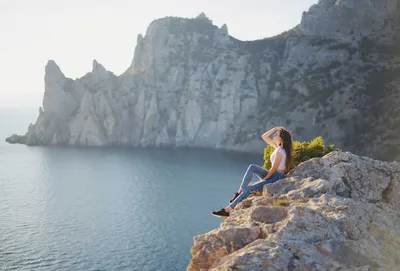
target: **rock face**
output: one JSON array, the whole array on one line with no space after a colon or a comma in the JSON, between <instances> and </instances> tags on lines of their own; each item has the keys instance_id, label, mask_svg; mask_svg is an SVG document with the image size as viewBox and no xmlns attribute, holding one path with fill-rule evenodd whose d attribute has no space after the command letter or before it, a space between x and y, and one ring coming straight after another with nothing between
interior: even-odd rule
<instances>
[{"instance_id":1,"label":"rock face","mask_svg":"<svg viewBox=\"0 0 400 271\"><path fill-rule=\"evenodd\" d=\"M194 237L194 245L191 250L192 258L187 270L344 270L400 270L400 164L379 161L355 155L349 152L333 152L321 158L315 158L301 164L285 178L271 185L265 185L262 196L251 196L238 204L229 217L216 229L204 234Z\"/></svg>"},{"instance_id":2,"label":"rock face","mask_svg":"<svg viewBox=\"0 0 400 271\"><path fill-rule=\"evenodd\" d=\"M25 144L26 142L26 136L22 136L14 134L13 135L7 138L6 137L6 142L10 143L11 144Z\"/></svg>"},{"instance_id":3,"label":"rock face","mask_svg":"<svg viewBox=\"0 0 400 271\"><path fill-rule=\"evenodd\" d=\"M226 24L218 29L204 13L193 19L169 17L152 21L144 37L139 34L131 66L121 76L115 76L94 60L93 70L81 78L74 80L65 77L55 62L49 61L46 67L44 100L37 122L28 128L26 143L31 144L166 146L189 146L233 149L261 153L264 146L260 136L265 130L275 125L283 125L292 130L296 140L309 140L321 134L326 141L359 154L388 159L400 159L398 106L400 95L397 73L400 69L399 36L399 6L397 0L321 0L304 14L301 23L293 29L278 36L256 41L240 41L230 36Z\"/></svg>"}]
</instances>

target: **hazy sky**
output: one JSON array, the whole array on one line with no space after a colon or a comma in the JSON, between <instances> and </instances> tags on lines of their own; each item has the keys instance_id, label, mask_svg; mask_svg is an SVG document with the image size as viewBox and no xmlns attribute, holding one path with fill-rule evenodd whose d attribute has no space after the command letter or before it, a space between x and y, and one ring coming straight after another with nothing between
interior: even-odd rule
<instances>
[{"instance_id":1,"label":"hazy sky","mask_svg":"<svg viewBox=\"0 0 400 271\"><path fill-rule=\"evenodd\" d=\"M175 16L191 18L203 12L219 27L226 23L231 36L243 40L253 40L276 35L297 25L300 21L302 13L319 0L176 0L144 0L140 1L130 0L34 0L0 0L0 108L11 107L37 107L41 106L44 89L44 69L48 59L54 59L66 76L75 79L91 71L93 58L107 69L118 75L125 71L130 65L136 43L136 38L139 33L144 34L149 23L154 19L167 16Z\"/></svg>"}]
</instances>

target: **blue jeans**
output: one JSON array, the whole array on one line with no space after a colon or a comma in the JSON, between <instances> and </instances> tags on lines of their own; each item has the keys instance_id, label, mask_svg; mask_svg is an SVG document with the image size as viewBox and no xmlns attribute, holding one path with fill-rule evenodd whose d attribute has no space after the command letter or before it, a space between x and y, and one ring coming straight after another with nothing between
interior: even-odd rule
<instances>
[{"instance_id":1,"label":"blue jeans","mask_svg":"<svg viewBox=\"0 0 400 271\"><path fill-rule=\"evenodd\" d=\"M254 175L256 175L261 178L263 178L267 175L269 171L259 166L252 164L248 167L248 168L243 178L242 182L240 186L243 190L241 194L228 206L232 208L233 208L240 202L249 196L250 192L253 191L258 190L263 188L265 184L268 184L273 183L285 177L285 174L281 172L276 171L269 179L263 181L250 186L248 185Z\"/></svg>"}]
</instances>

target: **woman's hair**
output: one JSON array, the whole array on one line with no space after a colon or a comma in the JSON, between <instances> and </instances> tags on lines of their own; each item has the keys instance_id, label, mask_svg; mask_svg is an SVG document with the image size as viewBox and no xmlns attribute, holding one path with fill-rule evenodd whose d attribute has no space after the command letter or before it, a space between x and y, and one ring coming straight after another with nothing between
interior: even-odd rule
<instances>
[{"instance_id":1,"label":"woman's hair","mask_svg":"<svg viewBox=\"0 0 400 271\"><path fill-rule=\"evenodd\" d=\"M285 164L287 169L288 168L291 162L293 157L293 152L292 154L293 149L292 142L292 137L290 133L290 132L283 128L279 129L281 130L278 130L277 134L282 140L283 147L286 153L286 159Z\"/></svg>"}]
</instances>

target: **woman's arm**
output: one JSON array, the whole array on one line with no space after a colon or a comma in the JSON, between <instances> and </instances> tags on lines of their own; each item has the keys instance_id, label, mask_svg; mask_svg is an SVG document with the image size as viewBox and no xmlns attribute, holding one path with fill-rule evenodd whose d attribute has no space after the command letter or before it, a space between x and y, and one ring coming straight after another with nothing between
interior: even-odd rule
<instances>
[{"instance_id":1,"label":"woman's arm","mask_svg":"<svg viewBox=\"0 0 400 271\"><path fill-rule=\"evenodd\" d=\"M282 154L278 151L276 154L275 158L273 162L273 164L271 168L268 172L267 175L261 180L266 180L270 178L277 170L282 158Z\"/></svg>"},{"instance_id":2,"label":"woman's arm","mask_svg":"<svg viewBox=\"0 0 400 271\"><path fill-rule=\"evenodd\" d=\"M261 136L264 141L268 144L274 148L277 148L277 146L275 142L270 138L271 134L278 130L278 127L275 127L266 132Z\"/></svg>"}]
</instances>

